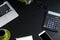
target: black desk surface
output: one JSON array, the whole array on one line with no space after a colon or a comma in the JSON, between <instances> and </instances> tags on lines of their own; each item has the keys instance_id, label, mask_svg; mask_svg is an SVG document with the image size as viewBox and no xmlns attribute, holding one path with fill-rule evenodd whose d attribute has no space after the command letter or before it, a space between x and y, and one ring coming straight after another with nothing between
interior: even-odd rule
<instances>
[{"instance_id":1,"label":"black desk surface","mask_svg":"<svg viewBox=\"0 0 60 40\"><path fill-rule=\"evenodd\" d=\"M15 40L16 37L20 37L29 35L33 35L34 40L40 40L40 38L36 35L39 33L43 30L42 27L44 19L43 21L44 17L45 14L44 13L45 9L38 7L36 3L37 1L36 0L31 4L26 6L22 4L21 5L18 1L17 3L16 0L9 0L9 1L11 4L13 6L20 16L6 25L2 28L6 28L10 30L12 34L11 40ZM60 1L58 0L48 0L48 10L54 11L55 12L60 13L60 8L59 10L60 6ZM59 33L55 33L53 32L47 31L54 40L60 40L60 30L59 32L60 28L59 26L58 29L59 27L58 32ZM41 1L45 2L43 0ZM44 2L43 4L45 4ZM39 4L38 3L38 5L39 5ZM33 12L33 10L34 10L34 11ZM43 16L42 17L42 15L43 15Z\"/></svg>"},{"instance_id":2,"label":"black desk surface","mask_svg":"<svg viewBox=\"0 0 60 40\"><path fill-rule=\"evenodd\" d=\"M19 16L19 17L15 19L3 27L4 28L5 28L10 30L12 35L11 40L15 40L15 38L29 35L33 35L34 40L40 40L38 36L36 35L39 33L43 30L42 28L44 21L45 16L47 12L47 8L46 7L48 6L45 5L45 1L43 0L40 1L34 0L33 1L30 5L25 5L20 3L15 0L8 0L17 12L18 12ZM42 3L42 4L39 3L43 2Z\"/></svg>"}]
</instances>

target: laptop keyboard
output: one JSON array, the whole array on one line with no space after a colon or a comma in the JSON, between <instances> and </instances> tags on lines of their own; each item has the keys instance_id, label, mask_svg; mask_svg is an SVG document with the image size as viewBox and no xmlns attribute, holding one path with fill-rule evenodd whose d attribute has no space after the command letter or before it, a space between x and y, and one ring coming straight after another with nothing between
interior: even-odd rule
<instances>
[{"instance_id":1,"label":"laptop keyboard","mask_svg":"<svg viewBox=\"0 0 60 40\"><path fill-rule=\"evenodd\" d=\"M4 4L1 8L0 6L0 17L11 11L12 11L7 5L6 3L5 6Z\"/></svg>"}]
</instances>

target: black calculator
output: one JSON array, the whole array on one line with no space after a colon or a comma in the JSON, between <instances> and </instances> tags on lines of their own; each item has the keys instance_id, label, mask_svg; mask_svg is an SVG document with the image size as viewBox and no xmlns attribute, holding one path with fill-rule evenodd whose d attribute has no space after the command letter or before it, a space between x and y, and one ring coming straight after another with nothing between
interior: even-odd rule
<instances>
[{"instance_id":1,"label":"black calculator","mask_svg":"<svg viewBox=\"0 0 60 40\"><path fill-rule=\"evenodd\" d=\"M60 18L60 17L55 15L50 14L48 13L46 17L45 23L43 27L46 29L47 29L54 32L58 32L58 29L59 25L58 27L60 20L59 22Z\"/></svg>"}]
</instances>

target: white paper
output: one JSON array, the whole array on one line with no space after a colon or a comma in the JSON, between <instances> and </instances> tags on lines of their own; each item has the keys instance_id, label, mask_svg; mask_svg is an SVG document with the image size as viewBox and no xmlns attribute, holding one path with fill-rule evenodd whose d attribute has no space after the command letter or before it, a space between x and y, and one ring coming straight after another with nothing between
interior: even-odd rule
<instances>
[{"instance_id":1,"label":"white paper","mask_svg":"<svg viewBox=\"0 0 60 40\"><path fill-rule=\"evenodd\" d=\"M33 40L33 37L31 36L25 36L27 37L16 38L16 40Z\"/></svg>"}]
</instances>

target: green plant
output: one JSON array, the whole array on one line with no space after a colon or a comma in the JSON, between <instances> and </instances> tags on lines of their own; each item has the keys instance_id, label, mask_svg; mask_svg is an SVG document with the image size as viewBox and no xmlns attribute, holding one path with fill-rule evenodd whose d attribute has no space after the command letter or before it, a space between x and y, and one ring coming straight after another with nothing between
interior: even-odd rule
<instances>
[{"instance_id":1,"label":"green plant","mask_svg":"<svg viewBox=\"0 0 60 40\"><path fill-rule=\"evenodd\" d=\"M30 4L32 1L33 0L18 0L23 3Z\"/></svg>"}]
</instances>

